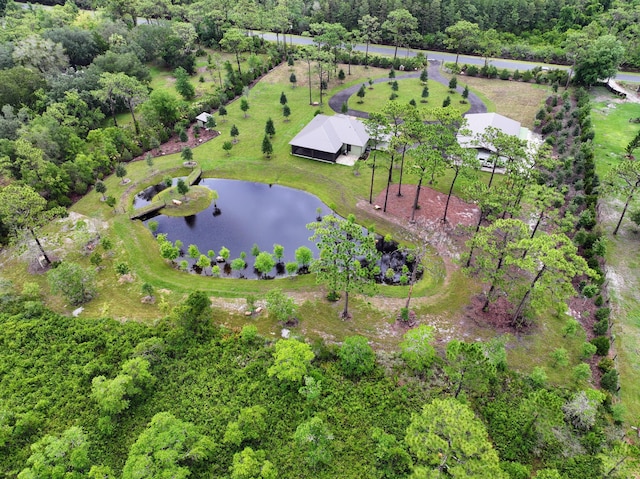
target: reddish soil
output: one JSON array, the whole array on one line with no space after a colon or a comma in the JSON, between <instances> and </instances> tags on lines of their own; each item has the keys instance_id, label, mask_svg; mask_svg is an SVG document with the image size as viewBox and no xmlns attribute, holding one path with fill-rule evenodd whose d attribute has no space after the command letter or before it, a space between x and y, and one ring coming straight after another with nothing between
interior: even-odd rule
<instances>
[{"instance_id":1,"label":"reddish soil","mask_svg":"<svg viewBox=\"0 0 640 479\"><path fill-rule=\"evenodd\" d=\"M443 259L447 270L447 276L455 269L460 268L451 258L457 254L466 250L465 241L470 238L473 229L478 221L479 209L474 205L452 196L448 207L446 224L442 222L447 196L423 185L419 198L419 208L415 214L415 223L424 238L436 249ZM463 313L464 318L483 326L490 325L498 331L515 333L520 332L511 324L511 314L512 306L503 296L491 303L487 311L481 311L485 298L483 294L473 297ZM386 219L412 230L410 222L415 195L416 185L401 185L402 197L397 196L398 184L391 186L387 200L386 214L381 209L377 212ZM580 298L573 298L568 303L572 315L582 322L586 329L590 332L589 319L593 322L594 310L593 301L586 301ZM386 190L383 190L374 200L374 205L384 206ZM363 208L371 208L370 204L362 202L359 206Z\"/></svg>"},{"instance_id":2,"label":"reddish soil","mask_svg":"<svg viewBox=\"0 0 640 479\"><path fill-rule=\"evenodd\" d=\"M155 157L177 153L181 152L184 147L194 148L218 136L220 132L216 130L208 130L204 128L200 128L199 136L196 138L193 130L194 130L195 123L187 130L188 142L181 142L177 134L172 135L167 142L164 143L158 148L150 150L151 155ZM135 158L134 161L143 160L148 152L146 152Z\"/></svg>"},{"instance_id":3,"label":"reddish soil","mask_svg":"<svg viewBox=\"0 0 640 479\"><path fill-rule=\"evenodd\" d=\"M430 188L423 186L420 191L419 200L419 207L415 213L415 221L422 226L443 228L442 220L447 199L447 195L438 192ZM401 185L402 196L397 196L399 185L391 185L387 201L386 212L401 220L410 222L416 191L416 185ZM479 210L475 205L467 203L452 195L447 212L447 221L443 225L453 229L458 226L475 226L478 220ZM386 191L384 190L374 199L374 204L384 208Z\"/></svg>"}]
</instances>

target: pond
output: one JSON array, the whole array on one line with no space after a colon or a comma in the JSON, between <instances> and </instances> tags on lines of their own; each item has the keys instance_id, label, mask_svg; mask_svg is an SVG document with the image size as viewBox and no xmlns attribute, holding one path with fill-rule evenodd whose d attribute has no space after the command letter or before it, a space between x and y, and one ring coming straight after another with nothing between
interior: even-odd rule
<instances>
[{"instance_id":1,"label":"pond","mask_svg":"<svg viewBox=\"0 0 640 479\"><path fill-rule=\"evenodd\" d=\"M315 256L317 248L309 239L313 232L306 228L307 224L316 220L317 215L327 215L332 210L316 197L303 191L281 186L235 180L209 178L201 180L200 184L218 192L218 198L215 203L220 212L214 215L215 209L213 202L207 209L192 216L178 217L159 215L151 219L158 223L157 234L166 234L171 243L179 240L183 243L181 256L175 262L187 260L191 271L200 272L193 266L195 261L188 257L187 250L190 244L196 245L201 253L206 255L210 249L218 254L223 246L230 250L229 262L245 251L247 263L253 265L252 248L256 243L260 250L272 253L274 244L284 246L284 262L295 262L295 250L301 246L309 247ZM138 208L146 205L164 186L149 187L135 197L134 206ZM241 272L223 272L221 276L258 278L258 274L250 266ZM285 273L274 269L271 275ZM210 274L210 268L206 268L205 274Z\"/></svg>"}]
</instances>

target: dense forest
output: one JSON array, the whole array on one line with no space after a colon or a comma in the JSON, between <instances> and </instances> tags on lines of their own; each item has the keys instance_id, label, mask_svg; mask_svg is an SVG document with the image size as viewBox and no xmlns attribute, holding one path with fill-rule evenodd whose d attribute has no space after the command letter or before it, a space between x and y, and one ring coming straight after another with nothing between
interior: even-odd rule
<instances>
[{"instance_id":1,"label":"dense forest","mask_svg":"<svg viewBox=\"0 0 640 479\"><path fill-rule=\"evenodd\" d=\"M206 295L194 292L154 327L134 322L63 317L43 309L37 290L19 294L3 282L0 321L0 387L0 468L4 477L133 478L184 477L276 478L301 477L390 478L417 477L565 478L578 479L629 477L633 452L612 420L612 406L604 393L589 388L553 389L540 369L526 377L509 370L501 337L487 343L450 342L444 350L433 348L433 329L425 325L406 332L398 354L377 356L364 338L352 335L339 347L317 342L311 345L294 339L268 341L256 334L255 326L248 325L236 332L212 325L224 318L211 316Z\"/></svg>"}]
</instances>

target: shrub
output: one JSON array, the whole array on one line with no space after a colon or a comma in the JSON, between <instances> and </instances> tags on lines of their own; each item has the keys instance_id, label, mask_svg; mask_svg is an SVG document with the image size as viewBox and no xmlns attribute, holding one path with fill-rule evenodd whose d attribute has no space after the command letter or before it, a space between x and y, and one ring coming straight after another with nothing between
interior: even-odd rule
<instances>
[{"instance_id":1,"label":"shrub","mask_svg":"<svg viewBox=\"0 0 640 479\"><path fill-rule=\"evenodd\" d=\"M556 348L551 354L551 358L554 366L566 366L569 364L568 351L564 348Z\"/></svg>"},{"instance_id":2,"label":"shrub","mask_svg":"<svg viewBox=\"0 0 640 479\"><path fill-rule=\"evenodd\" d=\"M348 377L360 377L369 373L375 368L375 353L369 344L367 339L361 336L352 336L347 338L337 353L340 360L340 364L343 371Z\"/></svg>"},{"instance_id":3,"label":"shrub","mask_svg":"<svg viewBox=\"0 0 640 479\"><path fill-rule=\"evenodd\" d=\"M599 291L600 288L597 285L589 284L582 289L582 294L587 298L591 298L595 296Z\"/></svg>"},{"instance_id":4,"label":"shrub","mask_svg":"<svg viewBox=\"0 0 640 479\"><path fill-rule=\"evenodd\" d=\"M246 343L251 343L257 337L258 333L257 327L254 325L244 325L241 331L241 336L242 340Z\"/></svg>"},{"instance_id":5,"label":"shrub","mask_svg":"<svg viewBox=\"0 0 640 479\"><path fill-rule=\"evenodd\" d=\"M611 369L603 374L601 378L600 384L602 388L612 393L617 392L618 385L619 375L616 369Z\"/></svg>"},{"instance_id":6,"label":"shrub","mask_svg":"<svg viewBox=\"0 0 640 479\"><path fill-rule=\"evenodd\" d=\"M79 264L63 262L49 271L46 276L53 294L61 293L71 304L78 305L91 300L97 292L97 288L93 271L83 269Z\"/></svg>"},{"instance_id":7,"label":"shrub","mask_svg":"<svg viewBox=\"0 0 640 479\"><path fill-rule=\"evenodd\" d=\"M611 312L610 308L598 308L600 309L596 310L595 315L596 320L600 320L607 319L610 317L610 312Z\"/></svg>"},{"instance_id":8,"label":"shrub","mask_svg":"<svg viewBox=\"0 0 640 479\"><path fill-rule=\"evenodd\" d=\"M117 274L121 275L121 276L129 273L130 272L130 268L128 264L124 262L119 262L114 267Z\"/></svg>"},{"instance_id":9,"label":"shrub","mask_svg":"<svg viewBox=\"0 0 640 479\"><path fill-rule=\"evenodd\" d=\"M598 336L602 336L606 334L608 330L609 326L609 322L607 318L602 320L598 321L594 324L593 329L594 333Z\"/></svg>"},{"instance_id":10,"label":"shrub","mask_svg":"<svg viewBox=\"0 0 640 479\"><path fill-rule=\"evenodd\" d=\"M475 77L477 76L479 71L477 66L473 65L469 65L466 69L466 73L468 76Z\"/></svg>"},{"instance_id":11,"label":"shrub","mask_svg":"<svg viewBox=\"0 0 640 479\"><path fill-rule=\"evenodd\" d=\"M600 356L605 356L608 354L610 346L610 341L608 337L604 336L600 336L591 340L591 343L595 345L597 349L596 354Z\"/></svg>"},{"instance_id":12,"label":"shrub","mask_svg":"<svg viewBox=\"0 0 640 479\"><path fill-rule=\"evenodd\" d=\"M542 387L547 383L548 377L544 368L537 365L529 376L529 378L536 387Z\"/></svg>"},{"instance_id":13,"label":"shrub","mask_svg":"<svg viewBox=\"0 0 640 479\"><path fill-rule=\"evenodd\" d=\"M606 357L608 358L602 358L598 363L598 368L604 373L608 372L609 371L614 368L614 364L613 359Z\"/></svg>"},{"instance_id":14,"label":"shrub","mask_svg":"<svg viewBox=\"0 0 640 479\"><path fill-rule=\"evenodd\" d=\"M595 354L597 350L596 346L589 342L584 342L582 346L581 353L581 357L582 359L586 359L590 358Z\"/></svg>"}]
</instances>

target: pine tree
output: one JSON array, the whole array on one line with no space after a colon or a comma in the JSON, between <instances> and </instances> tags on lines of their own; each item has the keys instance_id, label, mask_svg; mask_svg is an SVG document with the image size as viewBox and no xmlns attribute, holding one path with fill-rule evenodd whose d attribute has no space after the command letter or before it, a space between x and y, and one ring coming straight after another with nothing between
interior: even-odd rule
<instances>
[{"instance_id":1,"label":"pine tree","mask_svg":"<svg viewBox=\"0 0 640 479\"><path fill-rule=\"evenodd\" d=\"M358 103L363 103L366 92L365 85L363 84L360 88L357 93L358 99L359 97Z\"/></svg>"},{"instance_id":2,"label":"pine tree","mask_svg":"<svg viewBox=\"0 0 640 479\"><path fill-rule=\"evenodd\" d=\"M218 114L223 118L222 122L227 121L223 119L227 115L227 111L225 106L223 105L221 105L218 110Z\"/></svg>"},{"instance_id":3,"label":"pine tree","mask_svg":"<svg viewBox=\"0 0 640 479\"><path fill-rule=\"evenodd\" d=\"M239 131L236 125L234 124L233 124L230 131L230 136L234 139L232 140L234 144L238 142L237 138L239 135Z\"/></svg>"},{"instance_id":4,"label":"pine tree","mask_svg":"<svg viewBox=\"0 0 640 479\"><path fill-rule=\"evenodd\" d=\"M425 85L423 88L421 96L421 103L425 103L428 101L427 99L429 95L429 90L428 86Z\"/></svg>"},{"instance_id":5,"label":"pine tree","mask_svg":"<svg viewBox=\"0 0 640 479\"><path fill-rule=\"evenodd\" d=\"M268 135L265 135L263 139L262 146L262 153L268 158L270 158L272 153L273 153L273 147Z\"/></svg>"},{"instance_id":6,"label":"pine tree","mask_svg":"<svg viewBox=\"0 0 640 479\"><path fill-rule=\"evenodd\" d=\"M241 98L240 108L243 112L244 114L244 118L247 118L248 116L247 112L249 109L250 108L248 100L245 98Z\"/></svg>"},{"instance_id":7,"label":"pine tree","mask_svg":"<svg viewBox=\"0 0 640 479\"><path fill-rule=\"evenodd\" d=\"M265 128L265 134L270 138L272 138L276 133L276 132L273 120L269 117L266 123Z\"/></svg>"},{"instance_id":8,"label":"pine tree","mask_svg":"<svg viewBox=\"0 0 640 479\"><path fill-rule=\"evenodd\" d=\"M286 105L288 101L286 96L284 92L281 92L280 100L280 104L284 106L285 105Z\"/></svg>"}]
</instances>

